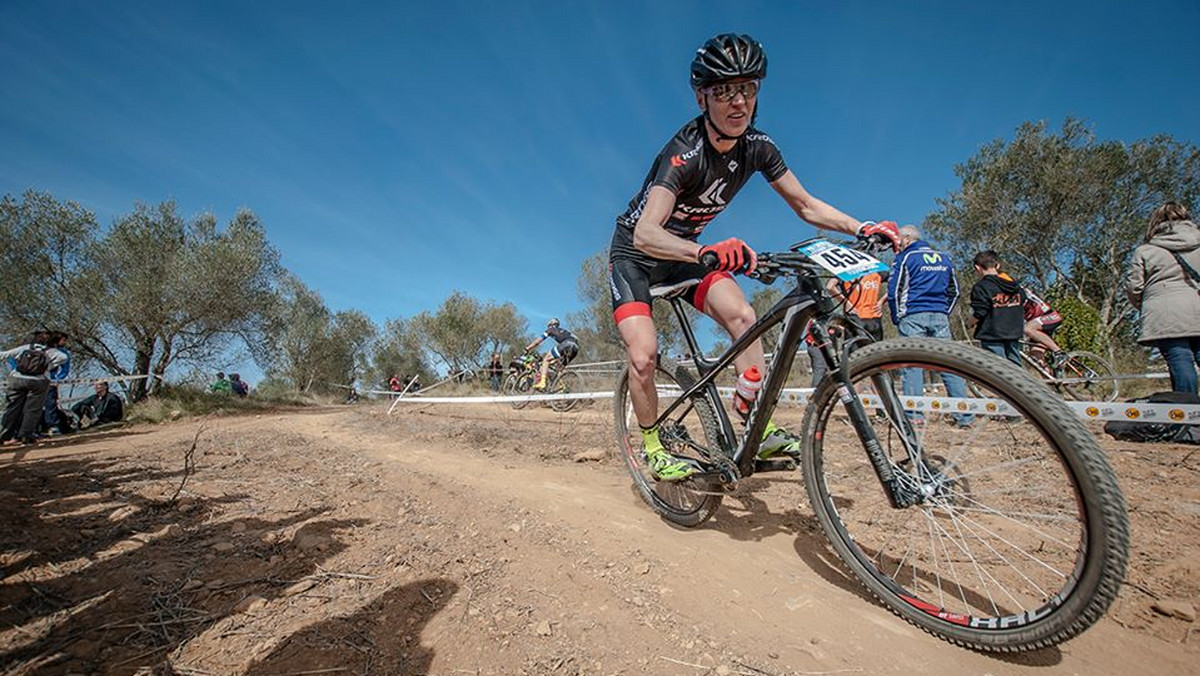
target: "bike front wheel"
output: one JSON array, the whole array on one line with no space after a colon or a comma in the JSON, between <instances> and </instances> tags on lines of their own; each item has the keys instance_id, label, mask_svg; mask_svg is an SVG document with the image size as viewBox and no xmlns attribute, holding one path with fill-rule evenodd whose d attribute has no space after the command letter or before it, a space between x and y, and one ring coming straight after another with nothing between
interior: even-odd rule
<instances>
[{"instance_id":1,"label":"bike front wheel","mask_svg":"<svg viewBox=\"0 0 1200 676\"><path fill-rule=\"evenodd\" d=\"M1116 596L1127 566L1129 531L1123 497L1103 453L1080 419L1047 387L1007 361L983 351L947 341L907 338L868 345L851 355L847 369L859 399L850 398L847 406L864 406L888 467L916 504L893 508L843 404L839 384L827 380L815 391L805 415L803 464L807 492L819 523L846 567L888 608L910 622L951 642L982 651L1011 652L1039 649L1070 639L1098 621ZM912 389L924 381L908 369L915 367L930 371L945 383L949 396L931 397L902 390L906 372Z\"/></svg>"},{"instance_id":2,"label":"bike front wheel","mask_svg":"<svg viewBox=\"0 0 1200 676\"><path fill-rule=\"evenodd\" d=\"M711 518L720 505L724 492L719 481L708 478L692 477L676 482L659 481L654 478L643 450L640 428L630 400L628 366L619 375L614 397L614 412L618 448L627 469L640 495L647 504L666 520L684 527L696 527ZM677 458L701 463L722 452L719 423L710 403L703 395L697 395L676 410L671 417L660 425L659 436L666 450ZM662 360L657 367L656 378L660 401L674 397L691 387L695 380L684 367Z\"/></svg>"},{"instance_id":3,"label":"bike front wheel","mask_svg":"<svg viewBox=\"0 0 1200 676\"><path fill-rule=\"evenodd\" d=\"M533 376L527 373L512 373L506 379L502 385L502 393L507 396L512 396L525 395L530 393L534 383ZM512 408L519 410L528 405L529 401L513 401L511 404Z\"/></svg>"}]
</instances>

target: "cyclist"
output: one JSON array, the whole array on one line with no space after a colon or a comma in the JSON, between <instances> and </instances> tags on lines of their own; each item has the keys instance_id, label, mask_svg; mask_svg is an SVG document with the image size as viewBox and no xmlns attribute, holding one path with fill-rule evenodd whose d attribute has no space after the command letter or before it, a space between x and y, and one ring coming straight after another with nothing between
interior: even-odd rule
<instances>
[{"instance_id":1,"label":"cyclist","mask_svg":"<svg viewBox=\"0 0 1200 676\"><path fill-rule=\"evenodd\" d=\"M1044 356L1051 366L1056 366L1065 360L1065 354L1052 336L1062 323L1062 316L1046 302L1027 288L1023 287L1026 297L1024 304L1024 335L1032 344L1031 350L1036 358Z\"/></svg>"},{"instance_id":2,"label":"cyclist","mask_svg":"<svg viewBox=\"0 0 1200 676\"><path fill-rule=\"evenodd\" d=\"M756 267L756 254L746 243L734 237L705 247L695 241L710 221L720 214L751 176L758 171L801 219L819 227L850 234L882 234L894 242L899 237L894 223L862 223L810 195L787 166L772 139L754 127L760 84L767 72L767 59L762 45L748 35L720 34L703 43L691 63L691 83L701 115L686 123L657 155L641 187L617 221L610 249L610 263L613 316L628 352L631 402L642 432L643 446L652 472L658 480L677 481L694 474L696 468L666 452L655 426L658 404L654 381L657 341L651 314L650 285L702 280L689 291L689 301L723 327L734 341L757 320L731 273L749 273ZM760 458L798 450L799 440L770 421L759 451ZM761 343L757 341L734 362L741 373L756 365L762 373L766 367ZM719 270L710 272L698 262L701 254L715 253Z\"/></svg>"},{"instance_id":3,"label":"cyclist","mask_svg":"<svg viewBox=\"0 0 1200 676\"><path fill-rule=\"evenodd\" d=\"M553 318L548 321L545 332L526 347L525 352L530 353L548 338L553 338L557 343L543 356L539 379L533 389L540 391L546 389L549 365L553 359L558 359L563 367L567 366L574 357L578 355L579 347L576 337L568 330L561 328L558 318Z\"/></svg>"}]
</instances>

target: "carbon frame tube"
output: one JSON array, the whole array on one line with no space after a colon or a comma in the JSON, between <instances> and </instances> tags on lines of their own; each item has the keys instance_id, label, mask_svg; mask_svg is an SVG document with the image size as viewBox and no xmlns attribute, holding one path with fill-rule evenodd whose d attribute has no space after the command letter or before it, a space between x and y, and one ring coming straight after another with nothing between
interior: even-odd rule
<instances>
[{"instance_id":1,"label":"carbon frame tube","mask_svg":"<svg viewBox=\"0 0 1200 676\"><path fill-rule=\"evenodd\" d=\"M751 410L746 435L733 453L742 476L753 474L755 453L744 453L745 440L749 438L761 438L795 357L795 351L803 337L803 327L816 311L817 299L809 292L802 291L798 285L774 305L764 316L760 318L714 362L701 361L694 336L681 307L675 307L700 376L698 381L661 412L655 423L661 425L680 406L703 389L709 388L705 394L717 412L723 432L732 446L737 436L713 383L717 374L727 367L756 340L779 323L786 321L783 337L775 354L766 380ZM672 299L673 306L679 299Z\"/></svg>"}]
</instances>

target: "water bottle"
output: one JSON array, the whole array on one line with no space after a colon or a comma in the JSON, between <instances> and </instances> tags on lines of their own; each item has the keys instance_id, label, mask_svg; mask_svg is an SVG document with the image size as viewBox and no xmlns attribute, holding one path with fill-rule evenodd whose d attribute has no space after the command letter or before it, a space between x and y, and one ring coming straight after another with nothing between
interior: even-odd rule
<instances>
[{"instance_id":1,"label":"water bottle","mask_svg":"<svg viewBox=\"0 0 1200 676\"><path fill-rule=\"evenodd\" d=\"M733 398L733 404L736 411L744 418L748 416L749 410L756 398L760 388L762 378L761 374L756 366L752 366L743 373L738 379L735 394Z\"/></svg>"}]
</instances>

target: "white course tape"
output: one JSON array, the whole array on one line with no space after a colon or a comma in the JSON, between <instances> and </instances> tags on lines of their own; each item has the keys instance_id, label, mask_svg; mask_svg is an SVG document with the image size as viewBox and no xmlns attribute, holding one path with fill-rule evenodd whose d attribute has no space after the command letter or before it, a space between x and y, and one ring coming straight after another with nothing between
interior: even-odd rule
<instances>
[{"instance_id":1,"label":"white course tape","mask_svg":"<svg viewBox=\"0 0 1200 676\"><path fill-rule=\"evenodd\" d=\"M1086 402L1066 401L1067 405L1081 417L1094 420L1125 420L1200 425L1200 405L1189 405L1116 402ZM985 398L907 397L902 400L905 410L933 413L959 413L986 416L1006 416L1019 415L1018 411L1002 400ZM395 399L392 409L399 403L505 403L581 399L598 399L611 398L614 392L590 392L586 393L497 396L441 397L408 396ZM814 388L785 388L780 396L780 402L799 405L807 404ZM867 408L882 408L878 395L864 394L859 396ZM659 394L666 397L679 396L683 390L671 387L658 387ZM724 396L731 396L735 388L722 387L717 390Z\"/></svg>"}]
</instances>

